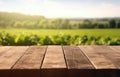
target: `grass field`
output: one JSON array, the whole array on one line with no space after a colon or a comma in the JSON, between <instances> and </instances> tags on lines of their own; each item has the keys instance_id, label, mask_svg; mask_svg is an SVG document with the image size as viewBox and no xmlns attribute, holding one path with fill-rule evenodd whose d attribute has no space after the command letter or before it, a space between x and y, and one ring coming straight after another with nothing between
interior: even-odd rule
<instances>
[{"instance_id":1,"label":"grass field","mask_svg":"<svg viewBox=\"0 0 120 77\"><path fill-rule=\"evenodd\" d=\"M85 29L71 30L67 30L61 29L63 30L49 29L32 29L34 30L30 29L0 29L0 32L3 32L4 31L11 34L22 34L20 33L29 34L35 34L41 36L50 35L48 36L57 35L63 34L61 35L71 35L72 36L76 35L83 36L84 35L98 37L96 36L106 37L110 36L108 37L120 37L120 29Z\"/></svg>"},{"instance_id":2,"label":"grass field","mask_svg":"<svg viewBox=\"0 0 120 77\"><path fill-rule=\"evenodd\" d=\"M120 45L120 29L87 29L71 30L63 30L43 29L45 30L41 29L32 29L34 30L26 29L0 29L0 45Z\"/></svg>"}]
</instances>

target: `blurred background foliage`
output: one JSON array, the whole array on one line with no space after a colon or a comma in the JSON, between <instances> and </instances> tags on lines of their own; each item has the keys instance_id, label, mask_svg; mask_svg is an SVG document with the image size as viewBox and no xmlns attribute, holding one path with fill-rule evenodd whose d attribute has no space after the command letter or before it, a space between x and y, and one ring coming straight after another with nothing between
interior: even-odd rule
<instances>
[{"instance_id":1,"label":"blurred background foliage","mask_svg":"<svg viewBox=\"0 0 120 77\"><path fill-rule=\"evenodd\" d=\"M98 18L94 19L79 19L77 18L73 19L75 18L67 19L61 18L51 19L53 18L49 19L44 17L45 16L30 15L26 15L18 13L12 13L4 12L0 12L0 28L19 28L34 29L78 29L89 28L87 29L95 28L93 29L98 28L120 28L120 18L104 18L98 19L100 18L96 19Z\"/></svg>"},{"instance_id":2,"label":"blurred background foliage","mask_svg":"<svg viewBox=\"0 0 120 77\"><path fill-rule=\"evenodd\" d=\"M15 34L12 34L8 32L4 31L0 31L0 45L120 45L120 36L118 36L119 34L119 29L115 29L118 28L120 28L120 18L100 18L88 19L70 18L72 19L58 18L55 19L51 18L45 18L44 16L32 15L28 15L17 13L0 12L0 30L4 29L7 30L11 29L11 31ZM30 29L35 30L44 29L41 31L37 32L37 34L33 34L28 32L29 33L22 33L22 32L18 34L17 31L13 31L12 29L18 29L16 30L23 29L21 30ZM53 32L51 33L51 32L52 30L50 31L48 29L53 29L58 30L58 29L65 30L64 32L59 33L61 34L57 34ZM105 32L102 32L100 33L100 29L111 29L106 31L110 31L109 34L109 36L105 35L104 36ZM97 30L90 35L90 31L83 31L80 29L91 29L91 30L95 29L99 29L99 30ZM45 29L50 32L51 34L49 35L45 35L44 34L46 30L44 30ZM68 34L64 34L64 33L66 31L66 33L69 32L65 29L71 29L72 32ZM79 31L77 30L81 30L83 33L83 35L80 35ZM93 35L97 33L98 31L99 33L100 34L95 35ZM117 37L114 37L114 35L117 35ZM42 36L38 34L40 34L41 32ZM88 34L86 33L84 32L88 32ZM102 33L102 36L100 35ZM111 30L114 29L116 30ZM74 34L75 33L77 34ZM118 34L115 34L116 33Z\"/></svg>"}]
</instances>

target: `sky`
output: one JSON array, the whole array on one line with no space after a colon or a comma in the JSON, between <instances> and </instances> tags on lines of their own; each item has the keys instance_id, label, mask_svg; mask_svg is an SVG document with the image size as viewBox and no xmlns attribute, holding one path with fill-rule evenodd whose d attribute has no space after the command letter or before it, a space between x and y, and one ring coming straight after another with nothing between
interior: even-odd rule
<instances>
[{"instance_id":1,"label":"sky","mask_svg":"<svg viewBox=\"0 0 120 77\"><path fill-rule=\"evenodd\" d=\"M35 15L42 15L49 18L58 18L56 17L63 18L95 18L112 17L120 17L120 0L0 0L0 11L9 12L17 12L26 14Z\"/></svg>"}]
</instances>

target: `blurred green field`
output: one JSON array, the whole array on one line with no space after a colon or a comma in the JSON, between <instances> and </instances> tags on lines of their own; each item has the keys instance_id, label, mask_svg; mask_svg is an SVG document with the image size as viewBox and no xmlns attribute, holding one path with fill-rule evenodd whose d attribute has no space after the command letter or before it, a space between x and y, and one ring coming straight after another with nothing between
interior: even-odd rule
<instances>
[{"instance_id":1,"label":"blurred green field","mask_svg":"<svg viewBox=\"0 0 120 77\"><path fill-rule=\"evenodd\" d=\"M32 30L28 29L0 29L0 45L120 45L120 29L85 29L69 30L63 30L47 29L34 29Z\"/></svg>"},{"instance_id":2,"label":"blurred green field","mask_svg":"<svg viewBox=\"0 0 120 77\"><path fill-rule=\"evenodd\" d=\"M60 29L56 30L58 29L0 29L0 32L4 32L5 31L6 32L14 35L15 34L19 34L17 35L22 34L26 34L24 35L31 34L35 34L39 36L44 36L49 35L47 36L58 35L71 35L72 36L77 35L82 36L87 35L89 37L90 36L99 37L97 36L106 37L120 37L120 29L77 29L75 30L71 29L73 30L62 29L58 30Z\"/></svg>"}]
</instances>

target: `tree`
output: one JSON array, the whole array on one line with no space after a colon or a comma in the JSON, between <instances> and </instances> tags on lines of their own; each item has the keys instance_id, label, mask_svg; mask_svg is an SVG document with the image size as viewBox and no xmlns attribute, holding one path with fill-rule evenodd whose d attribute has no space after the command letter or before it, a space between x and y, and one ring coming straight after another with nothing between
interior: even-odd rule
<instances>
[{"instance_id":1,"label":"tree","mask_svg":"<svg viewBox=\"0 0 120 77\"><path fill-rule=\"evenodd\" d=\"M99 27L97 28L105 28L105 25L101 23L100 22L97 26Z\"/></svg>"},{"instance_id":2,"label":"tree","mask_svg":"<svg viewBox=\"0 0 120 77\"><path fill-rule=\"evenodd\" d=\"M109 23L109 27L111 28L115 28L116 26L116 21L114 20L110 20Z\"/></svg>"},{"instance_id":3,"label":"tree","mask_svg":"<svg viewBox=\"0 0 120 77\"><path fill-rule=\"evenodd\" d=\"M120 20L117 24L117 28L120 28Z\"/></svg>"},{"instance_id":4,"label":"tree","mask_svg":"<svg viewBox=\"0 0 120 77\"><path fill-rule=\"evenodd\" d=\"M82 24L78 26L80 27L78 28L93 28L93 26L92 21L88 20L84 20Z\"/></svg>"}]
</instances>

